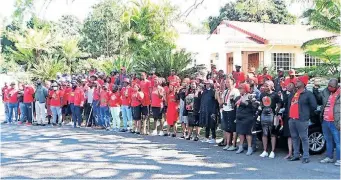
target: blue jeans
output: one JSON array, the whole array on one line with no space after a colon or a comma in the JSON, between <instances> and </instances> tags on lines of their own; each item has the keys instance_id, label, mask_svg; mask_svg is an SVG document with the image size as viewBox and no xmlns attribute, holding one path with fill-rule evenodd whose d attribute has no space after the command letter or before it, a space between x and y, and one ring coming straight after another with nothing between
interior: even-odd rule
<instances>
[{"instance_id":1,"label":"blue jeans","mask_svg":"<svg viewBox=\"0 0 341 180\"><path fill-rule=\"evenodd\" d=\"M98 103L99 105L99 100L93 100L92 106L93 110L91 111L93 111L92 115L93 113L93 117L95 121L96 126L97 125L101 125L103 124L100 124L99 119L100 114L99 110L99 106Z\"/></svg>"},{"instance_id":2,"label":"blue jeans","mask_svg":"<svg viewBox=\"0 0 341 180\"><path fill-rule=\"evenodd\" d=\"M75 128L77 124L76 124L78 121L78 126L81 126L82 120L81 107L79 106L75 106L73 105L74 112L72 114L74 125Z\"/></svg>"},{"instance_id":3,"label":"blue jeans","mask_svg":"<svg viewBox=\"0 0 341 180\"><path fill-rule=\"evenodd\" d=\"M103 107L98 108L100 109L100 125L106 127L110 127L110 119L108 115L109 109L108 105Z\"/></svg>"},{"instance_id":4,"label":"blue jeans","mask_svg":"<svg viewBox=\"0 0 341 180\"><path fill-rule=\"evenodd\" d=\"M69 105L71 113L72 120L73 122L76 118L75 115L74 104L73 103L69 104Z\"/></svg>"},{"instance_id":5,"label":"blue jeans","mask_svg":"<svg viewBox=\"0 0 341 180\"><path fill-rule=\"evenodd\" d=\"M54 124L58 124L61 123L62 117L62 113L61 109L62 111L61 107L55 106L50 106L51 112L52 112L53 122ZM58 117L58 122L57 120Z\"/></svg>"},{"instance_id":6,"label":"blue jeans","mask_svg":"<svg viewBox=\"0 0 341 180\"><path fill-rule=\"evenodd\" d=\"M334 123L335 122L329 122L324 120L322 123L322 129L326 143L326 156L332 159L333 159L334 144L335 142L336 148L336 160L340 160L340 131L338 131Z\"/></svg>"},{"instance_id":7,"label":"blue jeans","mask_svg":"<svg viewBox=\"0 0 341 180\"><path fill-rule=\"evenodd\" d=\"M5 122L8 122L9 110L8 106L8 102L4 102L5 118Z\"/></svg>"},{"instance_id":8,"label":"blue jeans","mask_svg":"<svg viewBox=\"0 0 341 180\"><path fill-rule=\"evenodd\" d=\"M13 113L13 109L15 113L15 121L19 120L18 119L18 103L8 103L8 107L9 111L8 121L6 122L12 122Z\"/></svg>"},{"instance_id":9,"label":"blue jeans","mask_svg":"<svg viewBox=\"0 0 341 180\"><path fill-rule=\"evenodd\" d=\"M32 123L32 113L33 115L32 108L33 102L31 103L24 103L25 105L25 114L27 118L27 121L30 123Z\"/></svg>"},{"instance_id":10,"label":"blue jeans","mask_svg":"<svg viewBox=\"0 0 341 180\"><path fill-rule=\"evenodd\" d=\"M25 104L21 102L20 101L19 106L21 115L20 116L20 121L23 122L27 119L27 114L25 106Z\"/></svg>"},{"instance_id":11,"label":"blue jeans","mask_svg":"<svg viewBox=\"0 0 341 180\"><path fill-rule=\"evenodd\" d=\"M131 107L124 105L121 106L122 111L123 123L123 128L126 129L127 129L127 123L131 129L132 127L132 114Z\"/></svg>"}]
</instances>

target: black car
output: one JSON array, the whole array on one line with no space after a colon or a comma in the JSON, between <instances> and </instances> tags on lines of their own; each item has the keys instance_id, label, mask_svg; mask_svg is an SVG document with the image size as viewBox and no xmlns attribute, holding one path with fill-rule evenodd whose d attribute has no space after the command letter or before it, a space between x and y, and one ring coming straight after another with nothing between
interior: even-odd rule
<instances>
[{"instance_id":1,"label":"black car","mask_svg":"<svg viewBox=\"0 0 341 180\"><path fill-rule=\"evenodd\" d=\"M322 130L321 122L320 120L321 106L318 106L317 108L312 114L310 118L309 125L308 133L309 143L309 150L310 154L320 154L324 152L326 148L326 142L323 135ZM287 148L287 139L279 136L276 144L281 147ZM256 129L255 131L259 140L262 141L262 130L260 125L256 125ZM312 90L309 87L308 90ZM259 121L256 123L260 123Z\"/></svg>"}]
</instances>

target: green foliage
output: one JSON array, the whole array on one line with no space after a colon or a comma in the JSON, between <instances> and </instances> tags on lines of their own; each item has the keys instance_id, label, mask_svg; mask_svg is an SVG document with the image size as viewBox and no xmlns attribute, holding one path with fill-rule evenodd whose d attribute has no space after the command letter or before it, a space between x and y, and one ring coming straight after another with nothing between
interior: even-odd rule
<instances>
[{"instance_id":1,"label":"green foliage","mask_svg":"<svg viewBox=\"0 0 341 180\"><path fill-rule=\"evenodd\" d=\"M76 16L70 15L64 15L58 20L56 30L61 36L66 38L71 37L75 38L76 37L80 38L80 34L82 27L82 25L80 21Z\"/></svg>"},{"instance_id":2,"label":"green foliage","mask_svg":"<svg viewBox=\"0 0 341 180\"><path fill-rule=\"evenodd\" d=\"M82 30L82 40L80 44L82 50L86 52L91 54L91 57L95 58L99 57L103 55L107 57L111 57L120 53L121 48L124 46L125 39L124 32L122 32L122 23L119 21L124 11L124 7L122 6L122 2L115 0L105 0L93 6L93 11L84 22L84 26Z\"/></svg>"},{"instance_id":3,"label":"green foliage","mask_svg":"<svg viewBox=\"0 0 341 180\"><path fill-rule=\"evenodd\" d=\"M76 58L80 57L82 53L79 49L78 45L78 41L79 42L77 38L73 38L69 39L65 39L61 41L61 48L62 56L65 58L66 62L67 67L68 65L69 71L68 71L69 73L73 72L72 69L72 62L76 60Z\"/></svg>"},{"instance_id":4,"label":"green foliage","mask_svg":"<svg viewBox=\"0 0 341 180\"><path fill-rule=\"evenodd\" d=\"M308 54L320 58L326 62L339 63L340 61L340 47L339 49L340 44L338 39L340 36L340 7L341 9L340 1L336 0L315 0L315 6L303 13L303 17L308 18L309 22L312 26L311 30L321 29L335 34L328 37L314 39L304 43L301 47L306 50Z\"/></svg>"},{"instance_id":5,"label":"green foliage","mask_svg":"<svg viewBox=\"0 0 341 180\"><path fill-rule=\"evenodd\" d=\"M315 77L323 77L330 78L334 77L335 78L339 78L340 76L340 74L339 63L323 63L325 64L321 64L318 66L309 67L301 68L297 68L296 70L298 73L307 74L310 78Z\"/></svg>"},{"instance_id":6,"label":"green foliage","mask_svg":"<svg viewBox=\"0 0 341 180\"><path fill-rule=\"evenodd\" d=\"M235 2L230 2L220 9L220 13L217 17L211 16L208 18L210 31L213 32L220 23L224 20L236 21L251 22L258 22L278 24L294 24L296 20L296 17L290 14L288 11L284 1L280 0L272 1L274 0L238 0Z\"/></svg>"},{"instance_id":7,"label":"green foliage","mask_svg":"<svg viewBox=\"0 0 341 180\"><path fill-rule=\"evenodd\" d=\"M58 72L65 72L67 71L67 67L62 60L52 56L43 56L41 62L38 64L34 64L32 69L30 71L33 77L38 79L45 80L43 81L48 80L55 79Z\"/></svg>"}]
</instances>

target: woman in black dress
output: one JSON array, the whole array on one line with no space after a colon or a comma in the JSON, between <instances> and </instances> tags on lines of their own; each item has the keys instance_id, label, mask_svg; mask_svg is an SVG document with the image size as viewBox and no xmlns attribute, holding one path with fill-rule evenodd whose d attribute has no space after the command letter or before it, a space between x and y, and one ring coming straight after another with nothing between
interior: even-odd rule
<instances>
[{"instance_id":1,"label":"woman in black dress","mask_svg":"<svg viewBox=\"0 0 341 180\"><path fill-rule=\"evenodd\" d=\"M236 117L236 131L239 136L240 142L238 150L235 152L238 154L243 152L244 151L243 146L244 141L246 136L248 146L248 150L246 154L246 155L250 155L253 153L252 144L252 129L254 122L254 117L256 110L256 109L253 105L256 101L255 97L251 94L250 93L250 85L245 83L239 85L240 96L237 101L236 104L237 108Z\"/></svg>"},{"instance_id":2,"label":"woman in black dress","mask_svg":"<svg viewBox=\"0 0 341 180\"><path fill-rule=\"evenodd\" d=\"M289 106L289 100L292 98L289 98L295 94L295 86L293 82L288 83L290 84L286 84L286 91L283 91L283 106L285 109L283 113L283 130L281 135L284 137L287 137L288 145L288 152L287 156L284 157L284 159L290 159L292 156L292 149L293 149L292 145L292 141L290 132L289 125L288 120L289 122L289 116L288 112L290 107Z\"/></svg>"}]
</instances>

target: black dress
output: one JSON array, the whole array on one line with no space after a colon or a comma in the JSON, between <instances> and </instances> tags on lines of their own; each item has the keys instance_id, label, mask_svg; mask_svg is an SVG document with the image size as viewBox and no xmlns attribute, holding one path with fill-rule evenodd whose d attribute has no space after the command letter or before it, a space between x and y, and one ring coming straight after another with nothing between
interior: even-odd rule
<instances>
[{"instance_id":1,"label":"black dress","mask_svg":"<svg viewBox=\"0 0 341 180\"><path fill-rule=\"evenodd\" d=\"M285 109L285 111L283 113L283 130L281 134L280 135L284 137L291 137L289 126L289 113L288 115L289 111L289 100L291 100L291 98L289 98L295 94L293 93L287 94L287 91L285 91L281 94L283 94L283 106Z\"/></svg>"},{"instance_id":2,"label":"black dress","mask_svg":"<svg viewBox=\"0 0 341 180\"><path fill-rule=\"evenodd\" d=\"M247 103L242 103L241 101L238 107L237 105L236 120L236 130L237 134L246 135L252 135L252 128L254 124L256 110L257 109L253 107L251 102L247 100ZM241 97L238 97L238 101L240 98Z\"/></svg>"},{"instance_id":3,"label":"black dress","mask_svg":"<svg viewBox=\"0 0 341 180\"><path fill-rule=\"evenodd\" d=\"M214 90L212 89L209 90L205 89L202 94L200 104L201 104L200 106L199 125L200 127L204 127L213 128L215 127L217 123L216 120L212 119L211 117L212 113L216 115L217 111L216 103L215 94Z\"/></svg>"}]
</instances>

